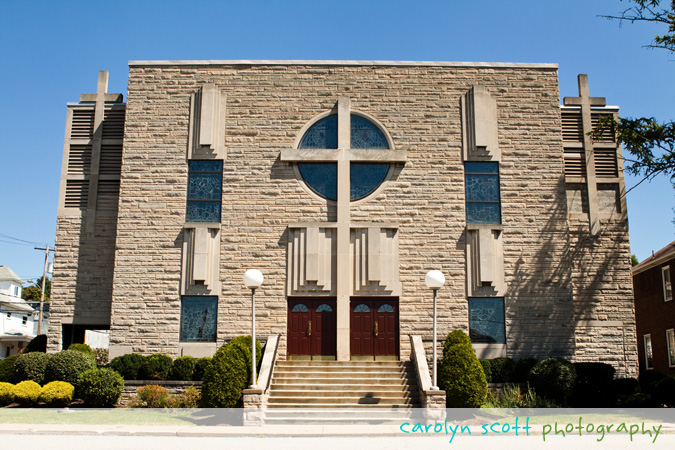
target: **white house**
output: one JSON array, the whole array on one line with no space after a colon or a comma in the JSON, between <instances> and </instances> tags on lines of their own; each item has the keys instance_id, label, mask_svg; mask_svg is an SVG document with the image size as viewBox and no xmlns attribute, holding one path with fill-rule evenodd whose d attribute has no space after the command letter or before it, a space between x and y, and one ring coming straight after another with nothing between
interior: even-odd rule
<instances>
[{"instance_id":1,"label":"white house","mask_svg":"<svg viewBox=\"0 0 675 450\"><path fill-rule=\"evenodd\" d=\"M20 278L7 266L0 266L0 359L17 354L24 348L27 343L35 337L35 310L26 301L21 298L21 291L24 281Z\"/></svg>"}]
</instances>

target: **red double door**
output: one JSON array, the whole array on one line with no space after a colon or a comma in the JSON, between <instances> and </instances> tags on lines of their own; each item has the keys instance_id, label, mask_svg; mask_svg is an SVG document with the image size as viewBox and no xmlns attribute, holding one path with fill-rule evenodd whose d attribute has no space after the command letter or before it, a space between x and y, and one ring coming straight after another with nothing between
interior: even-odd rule
<instances>
[{"instance_id":1,"label":"red double door","mask_svg":"<svg viewBox=\"0 0 675 450\"><path fill-rule=\"evenodd\" d=\"M399 324L398 317L398 299L393 298L351 297L351 313L350 322L351 334L350 344L352 356L363 357L397 357L399 348L398 329Z\"/></svg>"},{"instance_id":2,"label":"red double door","mask_svg":"<svg viewBox=\"0 0 675 450\"><path fill-rule=\"evenodd\" d=\"M321 356L325 358L335 357L336 353L336 300L332 298L294 298L288 300L288 356L308 356L312 357Z\"/></svg>"}]
</instances>

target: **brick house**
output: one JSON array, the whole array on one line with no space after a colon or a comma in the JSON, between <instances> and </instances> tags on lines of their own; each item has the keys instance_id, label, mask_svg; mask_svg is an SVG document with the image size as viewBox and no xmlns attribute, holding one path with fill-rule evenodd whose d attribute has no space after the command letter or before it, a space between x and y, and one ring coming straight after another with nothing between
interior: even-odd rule
<instances>
[{"instance_id":1,"label":"brick house","mask_svg":"<svg viewBox=\"0 0 675 450\"><path fill-rule=\"evenodd\" d=\"M635 376L637 369L629 248L622 162L611 133L592 140L588 132L600 116L619 114L600 97L589 97L586 75L579 76L579 97L559 98L556 64L320 61L131 61L127 98L107 92L107 72L101 72L97 91L68 106L55 255L49 349L82 339L86 329L110 329L110 356L133 352L207 356L233 336L250 333L250 294L241 280L246 269L261 269L266 280L256 293L258 334L281 334L281 359L410 359L410 336L420 335L430 348L432 332L432 295L423 282L428 270L440 269L448 280L438 294L439 337L458 327L468 332L480 357L561 356L580 361L604 361L614 365L620 375Z\"/></svg>"},{"instance_id":2,"label":"brick house","mask_svg":"<svg viewBox=\"0 0 675 450\"><path fill-rule=\"evenodd\" d=\"M635 302L635 312L637 329L639 361L640 370L653 369L671 375L675 375L675 305L671 281L675 273L675 242L673 242L632 268Z\"/></svg>"}]
</instances>

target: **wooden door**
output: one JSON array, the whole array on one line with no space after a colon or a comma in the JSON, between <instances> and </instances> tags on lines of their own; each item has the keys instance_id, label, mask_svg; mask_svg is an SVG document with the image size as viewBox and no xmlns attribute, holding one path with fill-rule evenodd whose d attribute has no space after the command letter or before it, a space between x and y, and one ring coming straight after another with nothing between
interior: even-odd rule
<instances>
[{"instance_id":1,"label":"wooden door","mask_svg":"<svg viewBox=\"0 0 675 450\"><path fill-rule=\"evenodd\" d=\"M394 357L398 356L399 345L398 298L375 298L355 297L351 299L350 336L351 355L359 357L370 356L374 359L379 356Z\"/></svg>"},{"instance_id":2,"label":"wooden door","mask_svg":"<svg viewBox=\"0 0 675 450\"><path fill-rule=\"evenodd\" d=\"M336 303L334 298L321 299L313 298L295 298L288 301L288 355L291 356L328 357L336 355Z\"/></svg>"}]
</instances>

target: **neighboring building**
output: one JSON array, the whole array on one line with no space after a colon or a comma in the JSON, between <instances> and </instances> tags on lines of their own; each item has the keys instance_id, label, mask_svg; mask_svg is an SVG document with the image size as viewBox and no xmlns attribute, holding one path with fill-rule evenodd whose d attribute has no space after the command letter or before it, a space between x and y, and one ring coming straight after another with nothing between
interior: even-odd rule
<instances>
[{"instance_id":1,"label":"neighboring building","mask_svg":"<svg viewBox=\"0 0 675 450\"><path fill-rule=\"evenodd\" d=\"M674 241L637 265L632 269L635 300L635 311L638 341L638 347L640 370L653 369L675 376L675 301L673 301L673 290L671 280L675 279L675 243Z\"/></svg>"},{"instance_id":2,"label":"neighboring building","mask_svg":"<svg viewBox=\"0 0 675 450\"><path fill-rule=\"evenodd\" d=\"M110 330L110 357L131 352L210 355L227 339L250 332L250 294L241 280L246 269L261 269L266 280L256 293L258 335L281 334L280 358L347 359L410 359L410 335L420 335L432 345L432 293L424 285L426 271L440 269L448 280L438 295L439 338L457 327L470 333L479 357L565 357L580 361L601 361L613 364L621 377L637 374L637 355L630 272L630 258L622 163L611 132L592 139L589 132L601 115L617 116L618 108L605 106L604 98L589 97L586 76L579 76L580 96L559 101L556 64L285 61L143 61L130 63L128 99L107 92L107 72L100 72L97 94L83 94L79 103L68 105L53 281L49 350L83 340L86 330Z\"/></svg>"},{"instance_id":3,"label":"neighboring building","mask_svg":"<svg viewBox=\"0 0 675 450\"><path fill-rule=\"evenodd\" d=\"M26 301L21 298L21 292L24 281L20 278L7 266L0 266L0 359L17 354L24 348L27 343L35 337L35 310Z\"/></svg>"}]
</instances>

